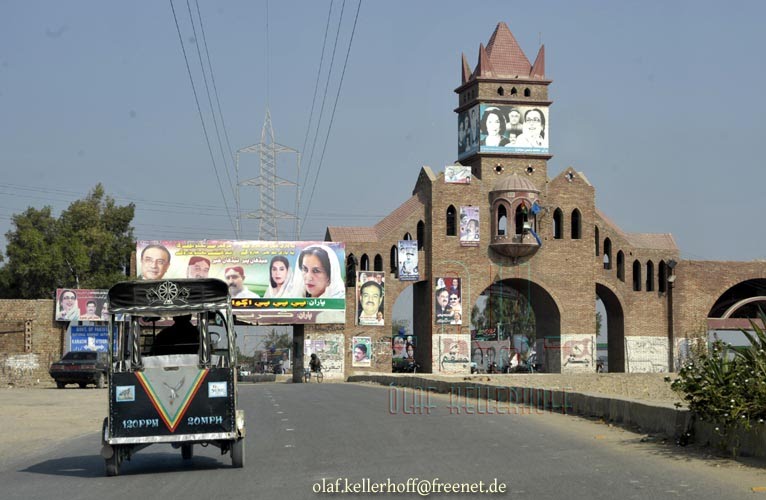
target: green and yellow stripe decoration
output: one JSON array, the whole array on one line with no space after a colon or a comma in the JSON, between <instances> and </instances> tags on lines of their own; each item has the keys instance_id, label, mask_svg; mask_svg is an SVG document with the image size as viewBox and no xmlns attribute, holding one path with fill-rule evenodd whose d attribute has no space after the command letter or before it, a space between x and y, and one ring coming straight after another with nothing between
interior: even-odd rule
<instances>
[{"instance_id":1,"label":"green and yellow stripe decoration","mask_svg":"<svg viewBox=\"0 0 766 500\"><path fill-rule=\"evenodd\" d=\"M168 378L161 373L136 372L136 375L141 385L170 432L174 432L202 384L210 369L199 369L195 368L193 372L185 374L193 377L193 382L186 387L184 383L186 377L182 376L180 381L168 382ZM159 375L158 378L151 375Z\"/></svg>"}]
</instances>

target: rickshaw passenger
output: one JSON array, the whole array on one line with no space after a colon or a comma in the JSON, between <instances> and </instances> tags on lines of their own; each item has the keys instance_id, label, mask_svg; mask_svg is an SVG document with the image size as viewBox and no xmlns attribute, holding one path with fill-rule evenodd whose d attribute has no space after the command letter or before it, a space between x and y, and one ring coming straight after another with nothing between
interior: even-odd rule
<instances>
[{"instance_id":1,"label":"rickshaw passenger","mask_svg":"<svg viewBox=\"0 0 766 500\"><path fill-rule=\"evenodd\" d=\"M183 354L197 354L199 349L199 331L191 322L191 315L177 316L173 317L175 323L163 329L157 336L154 341L151 351L152 355Z\"/></svg>"}]
</instances>

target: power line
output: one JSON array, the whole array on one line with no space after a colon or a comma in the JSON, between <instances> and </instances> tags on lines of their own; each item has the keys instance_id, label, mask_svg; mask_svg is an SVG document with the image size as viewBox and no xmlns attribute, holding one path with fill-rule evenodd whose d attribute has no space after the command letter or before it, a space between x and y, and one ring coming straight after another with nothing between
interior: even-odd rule
<instances>
[{"instance_id":1,"label":"power line","mask_svg":"<svg viewBox=\"0 0 766 500\"><path fill-rule=\"evenodd\" d=\"M351 48L353 41L361 4L361 0L359 0L350 39L344 64L331 116L319 164L312 188L310 197L305 209L307 214L311 204L323 162L324 157L336 110L349 57Z\"/></svg>"},{"instance_id":2,"label":"power line","mask_svg":"<svg viewBox=\"0 0 766 500\"><path fill-rule=\"evenodd\" d=\"M227 156L232 157L232 151L226 131L223 115L217 90L215 83L214 74L207 44L201 12L199 8L198 0L195 1L198 17L209 71L214 90L222 127L226 138L228 147L227 154L225 154L219 131L214 108L212 102L206 77L204 80L207 94L210 105L215 127L220 150L224 163L227 179L233 195L234 193L234 185L232 182L230 172L231 168L227 161ZM201 66L204 78L205 74L204 67L195 30L194 35ZM194 22L191 13L188 0L187 1L192 27L194 30Z\"/></svg>"},{"instance_id":3,"label":"power line","mask_svg":"<svg viewBox=\"0 0 766 500\"><path fill-rule=\"evenodd\" d=\"M315 88L311 107L310 116L307 127L303 145L300 151L305 151L306 145L311 128L311 126L319 84L323 63L327 37L329 31L332 9L334 0L331 0L328 15L321 54L320 55L320 61L315 84Z\"/></svg>"},{"instance_id":4,"label":"power line","mask_svg":"<svg viewBox=\"0 0 766 500\"><path fill-rule=\"evenodd\" d=\"M306 185L310 175L313 158L317 140L319 133L323 115L327 93L334 63L335 55L339 38L345 5L345 0L344 0L342 6L337 30L331 58L321 104L319 117L317 123L317 127L315 132L305 176L304 181L301 185Z\"/></svg>"},{"instance_id":5,"label":"power line","mask_svg":"<svg viewBox=\"0 0 766 500\"><path fill-rule=\"evenodd\" d=\"M172 0L169 0L178 34L186 66L193 92L195 101L205 137L211 160L213 164L215 174L226 210L233 228L235 236L237 235L236 225L230 213L221 181L210 142L209 136L207 131L193 78L187 55L185 50L178 20Z\"/></svg>"}]
</instances>

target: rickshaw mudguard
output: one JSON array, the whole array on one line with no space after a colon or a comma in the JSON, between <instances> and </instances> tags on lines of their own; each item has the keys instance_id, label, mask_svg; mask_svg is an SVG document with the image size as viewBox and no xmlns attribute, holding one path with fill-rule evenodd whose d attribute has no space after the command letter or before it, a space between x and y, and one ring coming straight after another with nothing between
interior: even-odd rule
<instances>
[{"instance_id":1,"label":"rickshaw mudguard","mask_svg":"<svg viewBox=\"0 0 766 500\"><path fill-rule=\"evenodd\" d=\"M109 398L109 444L148 443L220 440L236 439L240 434L237 427L237 412L235 406L235 386L233 369L225 368L201 368L197 366L175 366L171 367L144 367L141 371L112 373Z\"/></svg>"}]
</instances>

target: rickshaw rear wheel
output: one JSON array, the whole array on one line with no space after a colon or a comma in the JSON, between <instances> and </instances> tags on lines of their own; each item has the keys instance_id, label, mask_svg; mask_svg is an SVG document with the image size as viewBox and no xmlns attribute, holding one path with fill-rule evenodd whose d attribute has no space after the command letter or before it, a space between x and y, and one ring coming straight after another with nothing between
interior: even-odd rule
<instances>
[{"instance_id":1,"label":"rickshaw rear wheel","mask_svg":"<svg viewBox=\"0 0 766 500\"><path fill-rule=\"evenodd\" d=\"M185 460L189 460L192 459L193 455L193 445L191 444L183 444L181 447L182 458Z\"/></svg>"},{"instance_id":2,"label":"rickshaw rear wheel","mask_svg":"<svg viewBox=\"0 0 766 500\"><path fill-rule=\"evenodd\" d=\"M87 387L87 383L81 382L77 384L79 385L79 387L83 389Z\"/></svg>"},{"instance_id":3,"label":"rickshaw rear wheel","mask_svg":"<svg viewBox=\"0 0 766 500\"><path fill-rule=\"evenodd\" d=\"M232 464L234 468L243 468L245 463L245 457L244 438L241 438L234 441L231 446L231 450Z\"/></svg>"},{"instance_id":4,"label":"rickshaw rear wheel","mask_svg":"<svg viewBox=\"0 0 766 500\"><path fill-rule=\"evenodd\" d=\"M60 389L64 389L66 385L64 382L61 382L57 381L56 384L57 388Z\"/></svg>"},{"instance_id":5,"label":"rickshaw rear wheel","mask_svg":"<svg viewBox=\"0 0 766 500\"><path fill-rule=\"evenodd\" d=\"M121 458L120 450L118 446L114 446L114 452L110 458L105 459L106 469L106 475L110 477L117 476L119 475L119 473Z\"/></svg>"}]
</instances>

